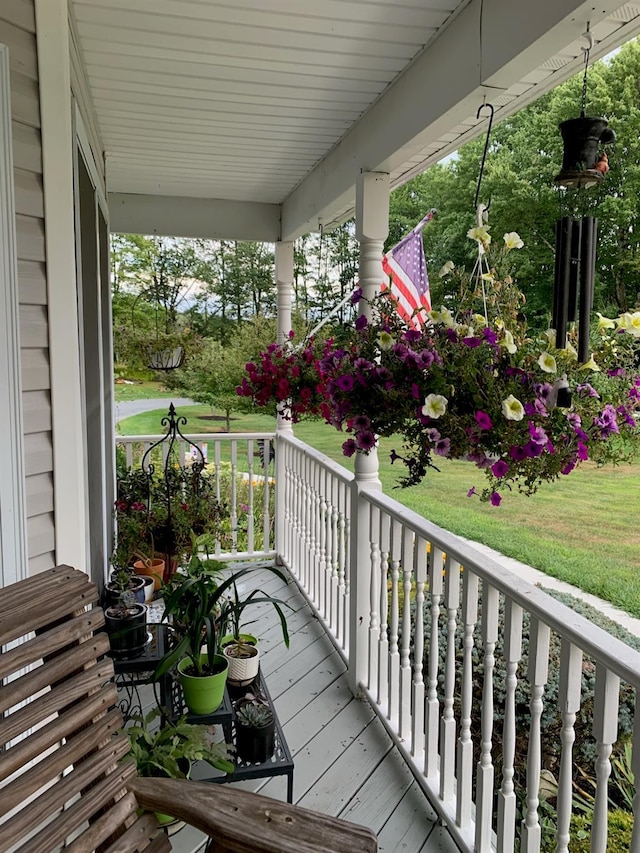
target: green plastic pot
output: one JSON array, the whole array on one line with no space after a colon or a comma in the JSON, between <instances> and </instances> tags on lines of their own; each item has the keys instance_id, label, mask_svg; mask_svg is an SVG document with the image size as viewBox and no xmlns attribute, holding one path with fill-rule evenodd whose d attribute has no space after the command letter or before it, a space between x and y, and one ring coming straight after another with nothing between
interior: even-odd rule
<instances>
[{"instance_id":1,"label":"green plastic pot","mask_svg":"<svg viewBox=\"0 0 640 853\"><path fill-rule=\"evenodd\" d=\"M191 713L200 716L213 713L219 708L223 700L228 671L228 660L222 655L216 655L213 662L221 667L221 671L213 675L201 676L187 675L184 670L189 668L191 661L187 658L180 661L177 667L186 705ZM201 662L206 658L202 655Z\"/></svg>"}]
</instances>

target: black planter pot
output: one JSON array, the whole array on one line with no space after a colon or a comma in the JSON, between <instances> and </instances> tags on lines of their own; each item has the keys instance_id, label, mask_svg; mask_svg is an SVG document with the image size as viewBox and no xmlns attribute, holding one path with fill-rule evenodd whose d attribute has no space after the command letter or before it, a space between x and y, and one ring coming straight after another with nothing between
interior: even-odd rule
<instances>
[{"instance_id":1,"label":"black planter pot","mask_svg":"<svg viewBox=\"0 0 640 853\"><path fill-rule=\"evenodd\" d=\"M134 594L136 601L142 605L145 601L145 583L143 579L132 574L129 588ZM120 595L119 591L110 583L106 583L104 590L104 607L116 606L119 603Z\"/></svg>"},{"instance_id":2,"label":"black planter pot","mask_svg":"<svg viewBox=\"0 0 640 853\"><path fill-rule=\"evenodd\" d=\"M272 757L275 749L275 719L268 724L260 728L243 726L238 720L236 724L236 749L238 758L250 763L264 763Z\"/></svg>"},{"instance_id":3,"label":"black planter pot","mask_svg":"<svg viewBox=\"0 0 640 853\"><path fill-rule=\"evenodd\" d=\"M561 172L553 179L556 183L568 186L585 186L589 180L593 185L603 178L603 173L594 169L598 156L600 146L612 143L616 137L615 132L608 126L608 122L604 118L580 116L580 117L566 120L559 125L564 147L562 167Z\"/></svg>"},{"instance_id":4,"label":"black planter pot","mask_svg":"<svg viewBox=\"0 0 640 853\"><path fill-rule=\"evenodd\" d=\"M116 606L109 606L105 611L105 626L110 639L111 651L116 657L132 657L138 654L144 647L147 641L147 628L146 621L147 609L145 605L137 603L130 608L130 614L125 616L118 615Z\"/></svg>"}]
</instances>

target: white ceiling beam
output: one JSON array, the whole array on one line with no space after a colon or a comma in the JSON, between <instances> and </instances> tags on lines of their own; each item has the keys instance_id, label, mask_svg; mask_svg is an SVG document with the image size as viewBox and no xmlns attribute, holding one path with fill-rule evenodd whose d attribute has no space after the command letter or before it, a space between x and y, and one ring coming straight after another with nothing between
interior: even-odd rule
<instances>
[{"instance_id":1,"label":"white ceiling beam","mask_svg":"<svg viewBox=\"0 0 640 853\"><path fill-rule=\"evenodd\" d=\"M178 196L147 195L128 193L110 193L108 197L109 205L110 228L113 233L125 233L210 239L227 239L266 242L275 242L279 240L280 230L280 206L273 204Z\"/></svg>"},{"instance_id":2,"label":"white ceiling beam","mask_svg":"<svg viewBox=\"0 0 640 853\"><path fill-rule=\"evenodd\" d=\"M283 203L281 240L289 240L318 227L318 222L330 223L338 212L354 205L356 178L360 171L391 171L418 154L424 147L473 113L482 102L482 97L507 88L580 36L589 21L594 25L620 6L620 0L604 0L596 5L577 0L488 0L471 0L398 80L387 90Z\"/></svg>"}]
</instances>

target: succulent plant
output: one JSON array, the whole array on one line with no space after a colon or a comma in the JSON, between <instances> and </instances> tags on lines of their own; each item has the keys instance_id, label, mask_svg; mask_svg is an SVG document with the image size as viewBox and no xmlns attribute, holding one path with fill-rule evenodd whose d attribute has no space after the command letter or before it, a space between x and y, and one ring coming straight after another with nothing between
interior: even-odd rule
<instances>
[{"instance_id":1,"label":"succulent plant","mask_svg":"<svg viewBox=\"0 0 640 853\"><path fill-rule=\"evenodd\" d=\"M266 704L255 702L250 702L243 705L237 712L238 721L244 726L254 728L261 728L271 723L274 717L272 709Z\"/></svg>"}]
</instances>

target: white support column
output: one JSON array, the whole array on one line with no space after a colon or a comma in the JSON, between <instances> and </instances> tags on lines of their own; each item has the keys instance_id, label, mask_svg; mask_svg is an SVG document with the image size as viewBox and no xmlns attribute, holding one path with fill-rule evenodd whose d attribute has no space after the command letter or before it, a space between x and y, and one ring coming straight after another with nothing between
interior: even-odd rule
<instances>
[{"instance_id":1,"label":"white support column","mask_svg":"<svg viewBox=\"0 0 640 853\"><path fill-rule=\"evenodd\" d=\"M367 642L370 601L371 566L369 534L369 512L360 499L361 493L368 490L381 490L381 484L378 475L377 449L366 455L358 453L355 458L355 478L352 485L351 507L350 571L349 682L352 692L356 695L361 692L360 685L367 682L368 656ZM382 173L363 173L358 176L356 187L356 236L360 243L359 284L363 294L359 307L359 314L370 316L370 305L363 299L372 299L379 290L383 280L382 259L383 244L388 232L389 194L389 175Z\"/></svg>"},{"instance_id":2,"label":"white support column","mask_svg":"<svg viewBox=\"0 0 640 853\"><path fill-rule=\"evenodd\" d=\"M88 555L82 407L78 312L76 283L73 176L73 147L67 0L36 0L37 45L40 87L46 251L54 475L54 500L57 562L70 564L86 572Z\"/></svg>"},{"instance_id":3,"label":"white support column","mask_svg":"<svg viewBox=\"0 0 640 853\"><path fill-rule=\"evenodd\" d=\"M275 248L275 275L277 291L277 339L279 344L283 344L288 338L291 327L291 311L294 273L294 263L293 242L277 242ZM285 484L286 480L285 455L276 440L276 499L275 516L276 520L274 545L277 557L283 552L285 544ZM292 422L284 413L277 416L277 436L292 435Z\"/></svg>"}]
</instances>

